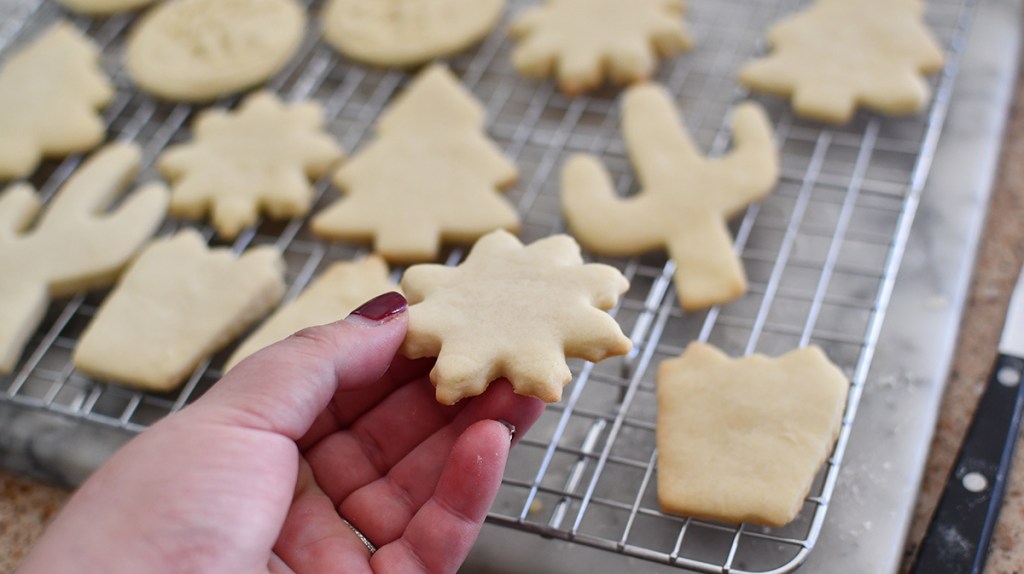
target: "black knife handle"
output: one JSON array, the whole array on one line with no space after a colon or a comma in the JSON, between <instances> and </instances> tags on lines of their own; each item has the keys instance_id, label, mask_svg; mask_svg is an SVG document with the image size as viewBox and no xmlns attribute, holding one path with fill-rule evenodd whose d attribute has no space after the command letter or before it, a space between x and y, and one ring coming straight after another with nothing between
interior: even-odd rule
<instances>
[{"instance_id":1,"label":"black knife handle","mask_svg":"<svg viewBox=\"0 0 1024 574\"><path fill-rule=\"evenodd\" d=\"M933 518L920 548L917 559L911 572L915 574L979 574L983 571L1005 491L1014 450L1021 425L1021 415L1024 404L1024 385L1022 379L1024 360L1000 354L992 372Z\"/></svg>"}]
</instances>

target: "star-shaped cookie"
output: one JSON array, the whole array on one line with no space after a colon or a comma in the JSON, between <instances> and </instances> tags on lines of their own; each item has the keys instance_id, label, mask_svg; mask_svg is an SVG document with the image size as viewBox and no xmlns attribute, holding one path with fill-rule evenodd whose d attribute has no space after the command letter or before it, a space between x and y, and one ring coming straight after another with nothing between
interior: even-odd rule
<instances>
[{"instance_id":1,"label":"star-shaped cookie","mask_svg":"<svg viewBox=\"0 0 1024 574\"><path fill-rule=\"evenodd\" d=\"M524 247L516 237L504 231L495 231L478 240L464 262L455 268L429 263L408 268L400 284L410 303L408 333L401 350L408 358L438 357L430 376L440 403L453 404L462 398L481 394L492 380L506 376L518 394L535 396L550 403L560 400L562 387L572 378L564 359L573 357L596 361L629 352L632 346L614 319L604 311L611 309L630 284L618 270L607 265L583 263L578 244L566 235L549 236Z\"/></svg>"},{"instance_id":2,"label":"star-shaped cookie","mask_svg":"<svg viewBox=\"0 0 1024 574\"><path fill-rule=\"evenodd\" d=\"M548 0L545 4L528 8L511 25L510 34L520 40L513 54L513 64L520 73L529 77L557 76L561 90L568 95L574 95L599 86L606 78L617 84L626 84L649 78L653 74L658 56L666 57L691 48L691 39L682 20L683 0Z\"/></svg>"},{"instance_id":3,"label":"star-shaped cookie","mask_svg":"<svg viewBox=\"0 0 1024 574\"><path fill-rule=\"evenodd\" d=\"M394 263L411 263L435 260L439 256L442 240L466 245L495 229L518 230L520 216L498 190L515 183L517 169L486 136L484 129L485 112L482 106L443 65L433 65L422 72L382 115L377 124L377 138L353 156L334 176L334 181L346 197L313 216L313 232L328 239L364 241L374 240L374 251Z\"/></svg>"},{"instance_id":4,"label":"star-shaped cookie","mask_svg":"<svg viewBox=\"0 0 1024 574\"><path fill-rule=\"evenodd\" d=\"M256 222L261 210L276 218L287 218L305 215L311 207L313 191L310 181L323 175L343 157L342 149L325 130L322 107L314 102L286 104L269 92L259 92L249 96L234 113L216 108L204 111L194 123L194 141L168 148L158 159L159 170L172 184L171 212L176 216L197 219L211 211L214 225L223 238L232 239L245 227Z\"/></svg>"},{"instance_id":5,"label":"star-shaped cookie","mask_svg":"<svg viewBox=\"0 0 1024 574\"><path fill-rule=\"evenodd\" d=\"M11 55L0 69L0 180L27 176L33 172L43 157L59 157L91 149L103 141L106 128L98 112L113 98L114 90L99 66L99 51L93 42L68 23L58 23L32 42Z\"/></svg>"},{"instance_id":6,"label":"star-shaped cookie","mask_svg":"<svg viewBox=\"0 0 1024 574\"><path fill-rule=\"evenodd\" d=\"M0 193L0 307L0 374L12 371L24 346L41 321L51 297L67 296L112 284L129 261L156 230L164 218L169 194L162 184L149 184L128 195L115 210L107 211L135 175L140 161L141 152L134 144L110 144L96 152L78 168L45 207L35 191L28 184L15 184Z\"/></svg>"},{"instance_id":7,"label":"star-shaped cookie","mask_svg":"<svg viewBox=\"0 0 1024 574\"><path fill-rule=\"evenodd\" d=\"M799 512L819 467L830 453L839 432L849 386L847 378L818 347L805 347L773 359L758 354L733 360L711 345L692 343L680 358L664 361L658 368L657 385L658 412L656 433L658 452L658 497L664 512L728 522L751 522L779 527L791 521Z\"/></svg>"},{"instance_id":8,"label":"star-shaped cookie","mask_svg":"<svg viewBox=\"0 0 1024 574\"><path fill-rule=\"evenodd\" d=\"M585 248L607 256L633 255L664 247L676 263L675 284L683 309L694 310L733 300L746 292L746 279L740 259L735 255L726 220L773 189L780 173L769 120L761 108L749 102L736 108L733 121L734 149L724 157L709 159L701 154L681 124L670 96L664 88L653 84L629 88L624 97L622 126L630 158L642 189L634 196L619 198L609 176L597 158L581 153L570 158L562 170L563 210L570 229Z\"/></svg>"},{"instance_id":9,"label":"star-shaped cookie","mask_svg":"<svg viewBox=\"0 0 1024 574\"><path fill-rule=\"evenodd\" d=\"M886 114L912 114L921 109L929 99L930 90L921 75L939 71L944 63L942 51L921 20L925 5L919 0L819 0L810 7L773 26L767 36L772 50L768 56L749 63L740 71L739 81L750 89L791 98L796 115L831 123L843 123L849 120L859 104Z\"/></svg>"}]
</instances>

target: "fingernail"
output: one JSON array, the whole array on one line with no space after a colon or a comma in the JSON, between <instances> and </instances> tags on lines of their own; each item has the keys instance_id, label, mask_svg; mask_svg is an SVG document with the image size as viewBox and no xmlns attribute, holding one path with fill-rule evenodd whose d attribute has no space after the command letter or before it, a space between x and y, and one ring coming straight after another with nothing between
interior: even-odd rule
<instances>
[{"instance_id":1,"label":"fingernail","mask_svg":"<svg viewBox=\"0 0 1024 574\"><path fill-rule=\"evenodd\" d=\"M408 303L404 296L396 292L389 292L378 296L365 303L350 313L349 317L359 317L379 324L385 322L394 316L408 309Z\"/></svg>"},{"instance_id":2,"label":"fingernail","mask_svg":"<svg viewBox=\"0 0 1024 574\"><path fill-rule=\"evenodd\" d=\"M496 423L497 422L505 426L508 431L510 436L509 438L510 442L514 439L516 431L516 427L508 421L503 419L497 419Z\"/></svg>"}]
</instances>

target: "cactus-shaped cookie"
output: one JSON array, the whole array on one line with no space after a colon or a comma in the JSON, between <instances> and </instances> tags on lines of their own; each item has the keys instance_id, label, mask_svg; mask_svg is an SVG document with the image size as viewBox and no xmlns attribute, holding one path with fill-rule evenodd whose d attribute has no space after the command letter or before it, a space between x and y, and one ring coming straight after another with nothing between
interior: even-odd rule
<instances>
[{"instance_id":1,"label":"cactus-shaped cookie","mask_svg":"<svg viewBox=\"0 0 1024 574\"><path fill-rule=\"evenodd\" d=\"M0 179L23 177L33 172L43 157L58 157L91 149L103 141L105 128L98 111L112 99L115 92L99 66L99 52L95 45L69 23L58 23L40 37L10 56L0 69Z\"/></svg>"},{"instance_id":2,"label":"cactus-shaped cookie","mask_svg":"<svg viewBox=\"0 0 1024 574\"><path fill-rule=\"evenodd\" d=\"M750 89L792 98L793 108L797 115L832 123L843 123L849 120L858 105L888 114L909 114L920 110L929 99L929 89L921 75L939 71L943 63L943 54L921 19L925 5L919 0L818 0L813 5L773 26L768 33L771 53L746 65L739 73L740 82Z\"/></svg>"},{"instance_id":3,"label":"cactus-shaped cookie","mask_svg":"<svg viewBox=\"0 0 1024 574\"><path fill-rule=\"evenodd\" d=\"M159 158L159 169L172 183L171 213L176 216L197 219L211 211L214 225L222 238L233 239L245 227L256 222L260 211L264 210L277 219L305 215L311 207L314 191L308 179L321 177L342 158L342 150L332 137L324 131L322 106L314 102L286 104L270 92L258 92L246 98L237 111L210 109L202 113L194 125L194 140L170 147Z\"/></svg>"},{"instance_id":4,"label":"cactus-shaped cookie","mask_svg":"<svg viewBox=\"0 0 1024 574\"><path fill-rule=\"evenodd\" d=\"M20 184L10 186L0 196L0 267L4 276L0 282L0 373L11 372L27 339L38 325L51 297L64 296L112 283L130 259L157 228L164 217L168 200L168 191L160 184L149 184L132 193L112 214L103 212L133 177L138 166L140 153L134 145L112 144L99 151L79 168L49 203L44 213L35 221L43 205L31 186Z\"/></svg>"},{"instance_id":5,"label":"cactus-shaped cookie","mask_svg":"<svg viewBox=\"0 0 1024 574\"><path fill-rule=\"evenodd\" d=\"M560 400L562 387L572 379L565 357L575 357L595 361L629 352L633 346L614 319L604 311L612 308L630 284L616 268L600 264L584 264L578 244L568 235L554 235L525 246L514 236L499 229L478 240L464 262L457 267L429 264L410 266L400 283L410 302L408 332L401 350L408 358L438 357L430 376L439 402L446 404L483 393L492 380L506 376L518 394L535 396L550 403Z\"/></svg>"},{"instance_id":6,"label":"cactus-shaped cookie","mask_svg":"<svg viewBox=\"0 0 1024 574\"><path fill-rule=\"evenodd\" d=\"M658 498L664 512L727 522L749 522L778 526L791 522L800 510L817 471L827 457L840 430L849 384L843 372L817 347L804 347L775 358L757 355L733 359L708 344L691 343L681 357L661 362L657 375Z\"/></svg>"},{"instance_id":7,"label":"cactus-shaped cookie","mask_svg":"<svg viewBox=\"0 0 1024 574\"><path fill-rule=\"evenodd\" d=\"M529 77L556 76L561 89L566 94L573 95L599 86L606 78L617 84L626 84L650 78L654 71L658 56L666 57L690 48L691 40L682 20L683 0L548 0L543 4L529 7L521 13L510 28L510 33L520 40L513 54L513 64L519 72Z\"/></svg>"},{"instance_id":8,"label":"cactus-shaped cookie","mask_svg":"<svg viewBox=\"0 0 1024 574\"><path fill-rule=\"evenodd\" d=\"M759 107L750 103L740 105L733 116L734 149L724 157L712 159L703 156L683 128L668 92L654 84L629 89L624 97L622 126L630 157L642 189L633 197L617 197L609 175L597 159L584 153L570 158L562 172L563 208L569 227L585 248L609 256L631 255L665 248L676 263L675 284L683 309L694 310L733 300L746 292L746 281L741 261L734 252L726 220L773 189L780 173L769 120Z\"/></svg>"},{"instance_id":9,"label":"cactus-shaped cookie","mask_svg":"<svg viewBox=\"0 0 1024 574\"><path fill-rule=\"evenodd\" d=\"M519 226L518 213L498 191L516 181L517 169L484 133L485 110L444 66L434 65L422 72L384 113L377 124L377 139L355 154L334 176L334 182L346 196L313 217L312 228L318 235L331 239L364 241L373 239L375 251L391 262L408 263L434 260L439 256L442 240L458 243L470 243L494 229L516 230Z\"/></svg>"}]
</instances>

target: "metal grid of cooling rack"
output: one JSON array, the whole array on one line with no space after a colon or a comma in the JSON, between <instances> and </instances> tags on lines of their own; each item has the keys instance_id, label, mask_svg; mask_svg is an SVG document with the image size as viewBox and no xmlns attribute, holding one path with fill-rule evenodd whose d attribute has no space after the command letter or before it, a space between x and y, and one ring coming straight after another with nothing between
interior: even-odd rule
<instances>
[{"instance_id":1,"label":"metal grid of cooling rack","mask_svg":"<svg viewBox=\"0 0 1024 574\"><path fill-rule=\"evenodd\" d=\"M825 128L793 118L785 103L765 98L781 154L782 180L775 193L734 221L733 230L750 282L750 291L738 301L700 313L681 313L671 283L673 264L658 253L630 259L599 259L621 269L633 285L614 313L636 345L633 354L596 365L573 361L574 382L512 453L490 522L702 572L781 572L794 570L813 547L824 520L908 233L945 114L957 60L972 13L973 0L931 0L926 19L949 54L946 70L932 81L936 94L927 114L898 120L860 113L847 127ZM853 381L842 430L834 452L817 477L798 518L784 529L725 524L665 515L658 508L654 486L656 477L654 368L659 361L680 354L687 343L697 339L713 343L734 356L756 352L777 355L807 343L819 344ZM488 108L491 135L520 166L521 183L508 194L525 218L521 237L528 242L562 230L556 175L567 154L582 151L600 155L623 195L636 189L619 130L614 90L568 100L548 83L518 79L509 63L510 43L498 29L474 50L450 61L452 68ZM230 349L202 363L180 391L157 396L86 379L70 365L71 350L105 294L93 293L53 303L13 375L0 378L0 400L62 414L82 422L138 431L196 398L221 375L220 366ZM801 0L693 0L686 15L698 45L694 51L663 63L656 78L670 88L697 143L713 155L727 150L729 109L746 95L733 83L737 66L763 50L762 35L768 24L806 4ZM367 69L339 57L319 41L313 25L296 58L268 86L290 100L313 98L325 104L328 128L350 152L361 147L382 108L409 77L408 73ZM151 161L167 145L187 138L193 106L160 103L136 92L122 69L122 44L132 16L103 19L70 18L103 47L104 66L118 87L116 100L104 111L111 139L133 140L144 148L142 180L156 177ZM364 247L318 241L302 219L284 223L264 222L246 231L231 245L237 252L256 244L275 244L285 253L290 300L327 264L364 253ZM0 52L29 40L64 13L51 2L28 2L0 27ZM47 200L75 169L81 157L45 164L31 179ZM326 179L317 183L317 209L336 198ZM165 234L190 223L169 220L160 232ZM457 263L464 253L452 250L447 262ZM510 15L529 2L512 0ZM209 227L199 226L213 244L217 241Z\"/></svg>"}]
</instances>

